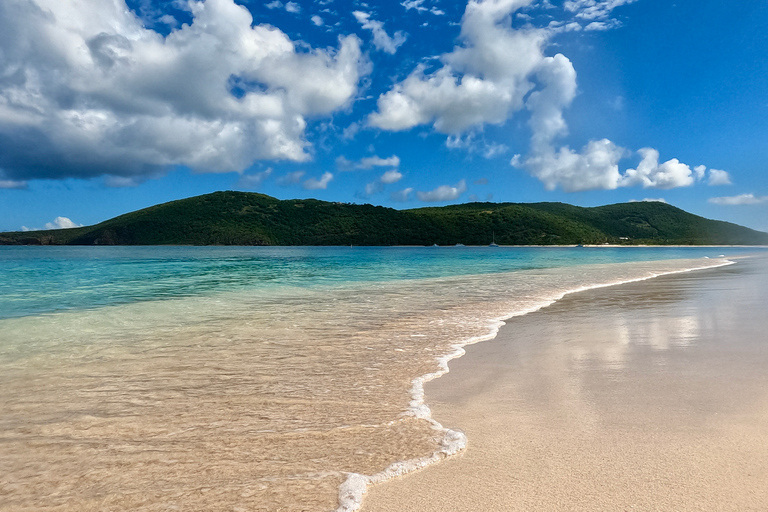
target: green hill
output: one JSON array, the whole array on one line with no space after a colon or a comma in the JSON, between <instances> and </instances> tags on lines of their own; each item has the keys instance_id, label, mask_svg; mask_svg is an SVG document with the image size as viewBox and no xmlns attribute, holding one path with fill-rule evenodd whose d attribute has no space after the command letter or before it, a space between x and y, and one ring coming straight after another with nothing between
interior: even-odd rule
<instances>
[{"instance_id":1,"label":"green hill","mask_svg":"<svg viewBox=\"0 0 768 512\"><path fill-rule=\"evenodd\" d=\"M487 245L494 235L497 243L513 245L592 244L617 243L625 244L768 245L768 234L725 222L705 219L664 203L654 202L625 203L591 208L583 208L561 203L472 203L448 206L399 210L378 206L328 202L311 199L301 200L281 200L261 194L228 191L214 193L166 203L123 215L92 226L70 229L27 232L0 233L0 244L89 245L423 245L441 244Z\"/></svg>"}]
</instances>

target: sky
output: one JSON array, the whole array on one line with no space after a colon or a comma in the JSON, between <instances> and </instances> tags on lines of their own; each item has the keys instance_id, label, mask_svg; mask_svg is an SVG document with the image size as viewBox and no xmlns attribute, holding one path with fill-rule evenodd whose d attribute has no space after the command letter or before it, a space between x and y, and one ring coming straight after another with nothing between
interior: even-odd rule
<instances>
[{"instance_id":1,"label":"sky","mask_svg":"<svg viewBox=\"0 0 768 512\"><path fill-rule=\"evenodd\" d=\"M0 232L91 225L115 216L163 202L221 190L255 191L282 199L303 198L382 205L400 209L480 201L509 202L559 201L584 206L659 199L693 213L768 231L768 3L761 0L468 0L367 0L263 1L227 0L1 0L0 5Z\"/></svg>"}]
</instances>

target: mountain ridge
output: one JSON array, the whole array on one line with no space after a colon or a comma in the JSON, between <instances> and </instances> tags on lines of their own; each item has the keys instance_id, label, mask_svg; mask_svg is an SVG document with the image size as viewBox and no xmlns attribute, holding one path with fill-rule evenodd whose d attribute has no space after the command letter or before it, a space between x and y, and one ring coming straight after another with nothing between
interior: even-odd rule
<instances>
[{"instance_id":1,"label":"mountain ridge","mask_svg":"<svg viewBox=\"0 0 768 512\"><path fill-rule=\"evenodd\" d=\"M662 202L620 203L596 207L581 207L555 202L527 203L474 203L398 210L381 206L302 199L280 200L260 193L221 191L164 203L121 215L94 225L67 229L0 233L0 245L366 245L377 246L400 245L487 245L493 240L502 245L573 245L577 244L670 245L768 245L768 234L728 222L706 219Z\"/></svg>"}]
</instances>

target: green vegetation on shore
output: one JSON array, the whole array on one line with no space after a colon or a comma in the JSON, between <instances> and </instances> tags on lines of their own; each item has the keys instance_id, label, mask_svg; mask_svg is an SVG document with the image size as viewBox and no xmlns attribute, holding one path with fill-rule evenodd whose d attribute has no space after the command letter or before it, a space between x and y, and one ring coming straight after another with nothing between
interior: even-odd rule
<instances>
[{"instance_id":1,"label":"green vegetation on shore","mask_svg":"<svg viewBox=\"0 0 768 512\"><path fill-rule=\"evenodd\" d=\"M768 245L768 234L730 223L705 219L664 203L656 202L624 203L591 208L578 207L562 203L471 203L458 205L399 210L378 206L328 202L311 199L301 200L280 200L263 194L228 191L208 194L162 204L123 215L92 226L58 230L0 233L0 245L34 244L39 245L380 245L487 245L495 238L496 243L504 245L637 244L673 245Z\"/></svg>"}]
</instances>

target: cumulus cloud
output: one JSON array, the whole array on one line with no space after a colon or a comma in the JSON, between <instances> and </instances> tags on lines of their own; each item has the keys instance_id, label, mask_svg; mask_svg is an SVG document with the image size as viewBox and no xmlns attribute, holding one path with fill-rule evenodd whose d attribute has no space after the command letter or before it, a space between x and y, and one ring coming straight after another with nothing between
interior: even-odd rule
<instances>
[{"instance_id":1,"label":"cumulus cloud","mask_svg":"<svg viewBox=\"0 0 768 512\"><path fill-rule=\"evenodd\" d=\"M324 21L321 17L317 15L313 15L310 20L314 23L313 24L319 27L323 26L324 25Z\"/></svg>"},{"instance_id":2,"label":"cumulus cloud","mask_svg":"<svg viewBox=\"0 0 768 512\"><path fill-rule=\"evenodd\" d=\"M265 170L254 174L245 174L241 175L236 185L237 188L255 189L259 188L264 181L271 175L273 171L271 167Z\"/></svg>"},{"instance_id":3,"label":"cumulus cloud","mask_svg":"<svg viewBox=\"0 0 768 512\"><path fill-rule=\"evenodd\" d=\"M71 228L82 227L82 224L77 224L68 218L66 217L59 216L52 222L46 223L45 228L49 230L54 229L67 229Z\"/></svg>"},{"instance_id":4,"label":"cumulus cloud","mask_svg":"<svg viewBox=\"0 0 768 512\"><path fill-rule=\"evenodd\" d=\"M433 190L427 192L417 191L417 197L424 202L441 202L454 200L467 190L467 188L465 180L461 180L458 184L454 186L444 185L440 186Z\"/></svg>"},{"instance_id":5,"label":"cumulus cloud","mask_svg":"<svg viewBox=\"0 0 768 512\"><path fill-rule=\"evenodd\" d=\"M399 131L422 125L432 125L435 130L448 135L447 147L471 148L472 133L486 124L502 124L517 112L527 110L530 114L531 142L528 156L515 155L510 163L525 170L542 181L547 189L561 188L569 192L637 185L662 189L692 185L695 180L691 167L674 159L659 164L657 151L651 148L640 149L641 161L637 168L621 173L618 162L633 153L606 139L589 141L579 152L557 144L557 139L567 134L568 127L562 112L571 104L577 93L576 72L570 60L562 54L547 57L544 53L553 35L567 29L567 25L558 24L545 28L511 28L511 17L518 10L531 4L531 0L469 0L462 21L458 44L452 52L440 56L442 66L428 74L424 65L419 66L407 77L378 98L377 110L367 118L370 125L384 130ZM614 9L633 0L575 0L566 3L566 8L579 18L601 24L589 29L608 28L615 22L607 18ZM493 156L507 150L501 146L488 148L487 156Z\"/></svg>"},{"instance_id":6,"label":"cumulus cloud","mask_svg":"<svg viewBox=\"0 0 768 512\"><path fill-rule=\"evenodd\" d=\"M67 229L71 228L82 227L82 224L78 224L66 217L60 216L55 218L53 222L47 222L43 229L47 230L60 229ZM37 231L41 228L29 228L25 226L22 226L22 231Z\"/></svg>"},{"instance_id":7,"label":"cumulus cloud","mask_svg":"<svg viewBox=\"0 0 768 512\"><path fill-rule=\"evenodd\" d=\"M538 150L523 163L524 167L534 176L543 182L547 190L553 190L559 186L566 192L573 192L596 189L614 189L618 187L621 179L618 163L625 153L625 149L618 146L606 139L591 141L580 152L576 152L567 147L562 147L555 151L551 146L546 146Z\"/></svg>"},{"instance_id":8,"label":"cumulus cloud","mask_svg":"<svg viewBox=\"0 0 768 512\"><path fill-rule=\"evenodd\" d=\"M381 176L380 181L385 184L390 184L395 183L401 180L403 176L400 172L395 169L390 169Z\"/></svg>"},{"instance_id":9,"label":"cumulus cloud","mask_svg":"<svg viewBox=\"0 0 768 512\"><path fill-rule=\"evenodd\" d=\"M695 181L694 172L689 166L680 162L674 158L659 165L659 152L652 148L642 148L637 152L643 157L636 169L628 169L622 178L622 185L626 186L641 185L646 188L668 189L693 185Z\"/></svg>"},{"instance_id":10,"label":"cumulus cloud","mask_svg":"<svg viewBox=\"0 0 768 512\"><path fill-rule=\"evenodd\" d=\"M307 190L323 190L327 189L328 184L333 178L333 174L329 172L325 172L320 179L313 178L309 178L303 182L302 187Z\"/></svg>"},{"instance_id":11,"label":"cumulus cloud","mask_svg":"<svg viewBox=\"0 0 768 512\"><path fill-rule=\"evenodd\" d=\"M632 199L628 201L630 202L654 202L667 203L667 201L663 198L645 198L641 200L636 200Z\"/></svg>"},{"instance_id":12,"label":"cumulus cloud","mask_svg":"<svg viewBox=\"0 0 768 512\"><path fill-rule=\"evenodd\" d=\"M337 49L301 49L284 33L273 26L256 24L247 9L230 0L190 1L187 5L194 20L164 37L146 27L122 0L104 1L98 0L5 0L0 3L0 43L4 53L0 65L0 105L0 167L9 181L36 178L94 177L105 173L127 177L145 175L177 164L202 172L242 171L257 159L305 161L309 158L305 129L309 117L326 115L347 107L357 94L359 78L367 70L357 36L340 37Z\"/></svg>"},{"instance_id":13,"label":"cumulus cloud","mask_svg":"<svg viewBox=\"0 0 768 512\"><path fill-rule=\"evenodd\" d=\"M370 14L360 11L354 11L353 15L363 28L371 31L373 35L373 41L375 48L390 54L395 54L397 50L405 41L407 37L405 33L401 31L397 31L390 37L384 29L384 23L382 22L370 19Z\"/></svg>"},{"instance_id":14,"label":"cumulus cloud","mask_svg":"<svg viewBox=\"0 0 768 512\"><path fill-rule=\"evenodd\" d=\"M294 13L298 13L302 10L301 9L300 5L294 2L287 2L285 5L285 10L288 12Z\"/></svg>"},{"instance_id":15,"label":"cumulus cloud","mask_svg":"<svg viewBox=\"0 0 768 512\"><path fill-rule=\"evenodd\" d=\"M709 173L708 184L712 186L728 185L732 184L732 182L729 174L727 171L715 169L710 169Z\"/></svg>"},{"instance_id":16,"label":"cumulus cloud","mask_svg":"<svg viewBox=\"0 0 768 512\"><path fill-rule=\"evenodd\" d=\"M531 3L531 0L471 0L468 4L461 22L460 43L453 51L441 56L442 67L428 74L424 65L420 65L404 80L378 98L376 111L368 119L369 125L386 130L401 131L420 125L430 124L440 133L457 134L486 123L501 124L513 113L523 108L523 99L534 86L529 77L544 57L542 51L550 35L546 29L529 28L518 30L510 29L511 13Z\"/></svg>"},{"instance_id":17,"label":"cumulus cloud","mask_svg":"<svg viewBox=\"0 0 768 512\"><path fill-rule=\"evenodd\" d=\"M750 205L768 203L768 196L756 196L751 193L734 196L718 197L711 198L707 201L711 203L721 205Z\"/></svg>"}]
</instances>

